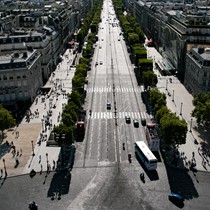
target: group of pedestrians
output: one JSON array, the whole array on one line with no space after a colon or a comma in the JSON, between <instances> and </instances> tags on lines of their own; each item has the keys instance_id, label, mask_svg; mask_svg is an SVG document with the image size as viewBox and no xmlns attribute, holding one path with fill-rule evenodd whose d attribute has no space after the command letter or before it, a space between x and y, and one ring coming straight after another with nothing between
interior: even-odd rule
<instances>
[{"instance_id":1,"label":"group of pedestrians","mask_svg":"<svg viewBox=\"0 0 210 210\"><path fill-rule=\"evenodd\" d=\"M200 147L202 148L198 147L198 154L201 156L202 160L202 165L206 171L207 169L207 165L210 166L209 157L210 159L210 151L204 146Z\"/></svg>"}]
</instances>

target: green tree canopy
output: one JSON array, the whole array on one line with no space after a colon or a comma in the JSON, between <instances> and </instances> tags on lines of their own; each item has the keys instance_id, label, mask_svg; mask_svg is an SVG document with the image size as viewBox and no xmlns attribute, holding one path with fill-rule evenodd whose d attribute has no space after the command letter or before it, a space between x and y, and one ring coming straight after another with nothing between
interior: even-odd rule
<instances>
[{"instance_id":1,"label":"green tree canopy","mask_svg":"<svg viewBox=\"0 0 210 210\"><path fill-rule=\"evenodd\" d=\"M169 114L170 112L170 111L166 106L162 106L159 110L158 109L155 115L157 121L159 124L161 119L165 114Z\"/></svg>"},{"instance_id":2,"label":"green tree canopy","mask_svg":"<svg viewBox=\"0 0 210 210\"><path fill-rule=\"evenodd\" d=\"M57 138L54 139L59 143L57 144L60 144L65 143L63 144L69 145L73 143L73 131L74 127L72 126L66 126L66 125L62 123L60 124L54 128L54 132L56 133Z\"/></svg>"},{"instance_id":3,"label":"green tree canopy","mask_svg":"<svg viewBox=\"0 0 210 210\"><path fill-rule=\"evenodd\" d=\"M147 89L149 87L156 87L158 81L157 76L153 71L144 71L143 73L142 71L142 76L144 83L145 89Z\"/></svg>"},{"instance_id":4,"label":"green tree canopy","mask_svg":"<svg viewBox=\"0 0 210 210\"><path fill-rule=\"evenodd\" d=\"M164 140L166 144L170 144L175 145L185 144L186 142L187 128L187 124L184 120L180 120L175 114L171 113L167 114L164 114L160 121L161 134L163 135Z\"/></svg>"},{"instance_id":5,"label":"green tree canopy","mask_svg":"<svg viewBox=\"0 0 210 210\"><path fill-rule=\"evenodd\" d=\"M163 92L162 94L158 89L150 89L148 92L148 96L149 100L154 108L155 112L163 106L166 106L166 96Z\"/></svg>"},{"instance_id":6,"label":"green tree canopy","mask_svg":"<svg viewBox=\"0 0 210 210\"><path fill-rule=\"evenodd\" d=\"M2 107L0 109L0 128L2 135L2 140L4 137L4 130L8 129L15 126L16 125L16 121L13 117L11 113L6 109Z\"/></svg>"},{"instance_id":7,"label":"green tree canopy","mask_svg":"<svg viewBox=\"0 0 210 210\"><path fill-rule=\"evenodd\" d=\"M198 124L202 124L206 126L209 126L210 124L210 94L209 92L207 93L201 93L196 96L193 101L193 105L195 106L194 110L192 112L192 116L195 117Z\"/></svg>"}]
</instances>

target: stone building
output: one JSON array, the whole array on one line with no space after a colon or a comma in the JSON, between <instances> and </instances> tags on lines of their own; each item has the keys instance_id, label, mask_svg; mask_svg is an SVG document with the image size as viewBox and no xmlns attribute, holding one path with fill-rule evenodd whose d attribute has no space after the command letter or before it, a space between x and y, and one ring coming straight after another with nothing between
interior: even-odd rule
<instances>
[{"instance_id":1,"label":"stone building","mask_svg":"<svg viewBox=\"0 0 210 210\"><path fill-rule=\"evenodd\" d=\"M186 61L185 78L184 83L185 85L192 94L195 95L199 93L204 92L210 91L210 48L192 48L186 55Z\"/></svg>"},{"instance_id":2,"label":"stone building","mask_svg":"<svg viewBox=\"0 0 210 210\"><path fill-rule=\"evenodd\" d=\"M16 109L19 101L29 102L33 101L36 95L39 88L43 85L41 65L41 55L37 52L39 51L31 49L26 50L7 53L0 56L0 103L12 108L12 111Z\"/></svg>"}]
</instances>

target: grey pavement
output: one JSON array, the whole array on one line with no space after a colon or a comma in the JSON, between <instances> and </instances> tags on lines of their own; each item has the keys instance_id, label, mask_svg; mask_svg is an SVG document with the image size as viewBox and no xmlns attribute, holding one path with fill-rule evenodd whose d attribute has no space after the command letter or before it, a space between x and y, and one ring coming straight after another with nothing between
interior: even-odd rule
<instances>
[{"instance_id":1,"label":"grey pavement","mask_svg":"<svg viewBox=\"0 0 210 210\"><path fill-rule=\"evenodd\" d=\"M158 70L154 66L154 70L158 77L158 82L157 86L160 91L166 94L167 98L167 107L174 113L182 119L186 121L188 125L188 129L186 141L186 144L180 145L179 148L179 153L184 153L184 158L186 162L192 161L193 151L194 153L194 160L196 163L196 169L202 171L210 171L210 158L203 155L201 147L202 143L207 141L206 136L202 135L198 130L196 122L196 119L191 116L192 111L194 107L192 103L193 97L187 90L184 86L176 77L171 75L169 76L162 76ZM152 59L156 62L160 61L163 59L156 49L152 47L147 47L148 57ZM188 168L190 164L186 164L185 167ZM198 144L195 144L194 140L197 140ZM171 78L172 82L168 79Z\"/></svg>"},{"instance_id":2,"label":"grey pavement","mask_svg":"<svg viewBox=\"0 0 210 210\"><path fill-rule=\"evenodd\" d=\"M5 137L3 144L7 141L11 144L12 140L16 150L15 156L9 151L5 151L1 152L0 169L4 169L3 178L5 175L5 166L6 168L7 176L12 176L29 173L33 169L36 171L40 171L41 169L46 172L48 163L53 168L53 162L58 160L58 158L60 151L60 147L56 146L47 146L46 139L48 139L49 135L52 130L54 125L58 125L60 122L62 109L65 104L67 104L67 99L66 94L71 92L72 88L72 84L71 83L73 75L74 77L75 68L72 64L76 54L73 54L73 50L67 49L62 57L63 59L49 79L44 88L51 88L51 91L45 96L40 94L36 97L33 103L30 108L31 115L30 116L30 120L28 123L25 115L19 126L6 131L6 139ZM52 116L48 119L52 126L45 129L44 122L50 110L52 111ZM37 144L41 136L46 136L41 142L40 146ZM16 166L16 160L20 163ZM33 157L33 151L35 155Z\"/></svg>"}]
</instances>

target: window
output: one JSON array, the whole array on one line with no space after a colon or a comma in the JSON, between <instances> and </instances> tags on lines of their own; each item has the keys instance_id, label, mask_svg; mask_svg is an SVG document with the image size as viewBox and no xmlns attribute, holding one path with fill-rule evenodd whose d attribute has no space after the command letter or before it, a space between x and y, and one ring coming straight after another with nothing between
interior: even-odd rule
<instances>
[{"instance_id":1,"label":"window","mask_svg":"<svg viewBox=\"0 0 210 210\"><path fill-rule=\"evenodd\" d=\"M12 80L14 79L13 76L10 76L9 79Z\"/></svg>"},{"instance_id":2,"label":"window","mask_svg":"<svg viewBox=\"0 0 210 210\"><path fill-rule=\"evenodd\" d=\"M26 75L23 75L22 78L26 78Z\"/></svg>"},{"instance_id":3,"label":"window","mask_svg":"<svg viewBox=\"0 0 210 210\"><path fill-rule=\"evenodd\" d=\"M208 76L207 75L207 72L204 72L204 77Z\"/></svg>"},{"instance_id":4,"label":"window","mask_svg":"<svg viewBox=\"0 0 210 210\"><path fill-rule=\"evenodd\" d=\"M17 79L21 79L21 77L19 76L17 76Z\"/></svg>"}]
</instances>

